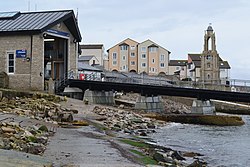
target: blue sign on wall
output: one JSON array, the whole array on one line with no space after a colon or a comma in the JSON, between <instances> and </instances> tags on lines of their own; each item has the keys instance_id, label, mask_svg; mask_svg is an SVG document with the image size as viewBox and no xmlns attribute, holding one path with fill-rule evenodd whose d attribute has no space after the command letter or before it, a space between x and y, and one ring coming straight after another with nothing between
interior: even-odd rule
<instances>
[{"instance_id":1,"label":"blue sign on wall","mask_svg":"<svg viewBox=\"0 0 250 167\"><path fill-rule=\"evenodd\" d=\"M27 50L16 50L16 58L26 58L27 54Z\"/></svg>"},{"instance_id":2,"label":"blue sign on wall","mask_svg":"<svg viewBox=\"0 0 250 167\"><path fill-rule=\"evenodd\" d=\"M58 35L68 37L71 35L69 33L56 30L52 29L48 29L47 32Z\"/></svg>"}]
</instances>

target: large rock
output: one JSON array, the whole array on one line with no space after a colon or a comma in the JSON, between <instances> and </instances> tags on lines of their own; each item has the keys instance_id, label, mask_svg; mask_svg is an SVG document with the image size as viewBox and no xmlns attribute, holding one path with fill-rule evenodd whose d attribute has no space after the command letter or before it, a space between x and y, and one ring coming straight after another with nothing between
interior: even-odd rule
<instances>
[{"instance_id":1,"label":"large rock","mask_svg":"<svg viewBox=\"0 0 250 167\"><path fill-rule=\"evenodd\" d=\"M2 132L5 133L16 133L16 130L12 128L8 127L1 127Z\"/></svg>"}]
</instances>

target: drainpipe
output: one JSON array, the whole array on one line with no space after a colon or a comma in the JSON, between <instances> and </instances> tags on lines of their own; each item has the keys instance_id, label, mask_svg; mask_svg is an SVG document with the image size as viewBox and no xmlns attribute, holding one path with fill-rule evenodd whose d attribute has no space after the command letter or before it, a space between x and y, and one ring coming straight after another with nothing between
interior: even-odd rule
<instances>
[{"instance_id":1,"label":"drainpipe","mask_svg":"<svg viewBox=\"0 0 250 167\"><path fill-rule=\"evenodd\" d=\"M30 90L31 88L31 83L32 69L32 61L33 47L33 35L31 35L30 38L30 63L29 61L30 65Z\"/></svg>"}]
</instances>

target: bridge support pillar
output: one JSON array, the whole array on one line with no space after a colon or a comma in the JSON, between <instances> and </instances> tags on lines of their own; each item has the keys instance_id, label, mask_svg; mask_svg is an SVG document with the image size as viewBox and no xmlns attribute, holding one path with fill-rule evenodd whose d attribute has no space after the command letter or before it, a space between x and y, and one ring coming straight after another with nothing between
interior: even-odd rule
<instances>
[{"instance_id":1,"label":"bridge support pillar","mask_svg":"<svg viewBox=\"0 0 250 167\"><path fill-rule=\"evenodd\" d=\"M84 96L83 100L88 100L89 103L96 104L102 104L113 105L114 103L114 99L113 92L111 91L92 91L88 89L84 92Z\"/></svg>"},{"instance_id":2,"label":"bridge support pillar","mask_svg":"<svg viewBox=\"0 0 250 167\"><path fill-rule=\"evenodd\" d=\"M143 110L147 112L160 112L164 111L164 107L161 96L153 96L149 97L145 96L139 96L136 101L135 108L135 109L139 110Z\"/></svg>"},{"instance_id":3,"label":"bridge support pillar","mask_svg":"<svg viewBox=\"0 0 250 167\"><path fill-rule=\"evenodd\" d=\"M201 100L195 99L197 100L194 100L192 105L191 112L193 114L199 114L210 115L214 115L215 113L215 106L212 101L208 100Z\"/></svg>"}]
</instances>

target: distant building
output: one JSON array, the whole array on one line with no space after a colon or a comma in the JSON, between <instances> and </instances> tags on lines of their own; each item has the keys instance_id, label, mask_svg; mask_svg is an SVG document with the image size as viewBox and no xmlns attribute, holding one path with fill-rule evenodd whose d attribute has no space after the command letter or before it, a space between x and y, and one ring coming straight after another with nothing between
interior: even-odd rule
<instances>
[{"instance_id":1,"label":"distant building","mask_svg":"<svg viewBox=\"0 0 250 167\"><path fill-rule=\"evenodd\" d=\"M201 54L188 54L187 74L187 78L191 78L193 82L194 81L201 81ZM222 84L226 84L226 80L227 82L230 78L230 70L231 68L228 62L227 61L223 61L219 56L219 79L221 83Z\"/></svg>"},{"instance_id":2,"label":"distant building","mask_svg":"<svg viewBox=\"0 0 250 167\"><path fill-rule=\"evenodd\" d=\"M87 64L92 65L99 64L99 63L98 59L94 56L81 56L78 58L78 62L80 62L84 64Z\"/></svg>"},{"instance_id":3,"label":"distant building","mask_svg":"<svg viewBox=\"0 0 250 167\"><path fill-rule=\"evenodd\" d=\"M81 53L80 57L85 57L85 56L89 58L91 56L95 57L93 58L95 59L89 60L91 61L87 64L93 65L91 64L98 64L102 66L103 66L104 62L103 63L104 59L104 48L103 44L82 44L84 45L80 45Z\"/></svg>"},{"instance_id":4,"label":"distant building","mask_svg":"<svg viewBox=\"0 0 250 167\"><path fill-rule=\"evenodd\" d=\"M216 48L215 39L215 34L211 25L209 25L205 33L204 38L204 45L203 52L200 54L188 54L188 68L187 77L192 79L193 81L197 81L201 82L205 84L226 84L226 83L230 78L230 71L231 67L227 61L223 61L217 52Z\"/></svg>"},{"instance_id":5,"label":"distant building","mask_svg":"<svg viewBox=\"0 0 250 167\"><path fill-rule=\"evenodd\" d=\"M135 41L129 38L119 43L107 50L108 54L108 70L111 71L130 72L138 72L138 55L137 48L138 42Z\"/></svg>"},{"instance_id":6,"label":"distant building","mask_svg":"<svg viewBox=\"0 0 250 167\"><path fill-rule=\"evenodd\" d=\"M187 77L187 65L188 61L186 60L170 60L169 63L169 75L175 75L181 80L186 79Z\"/></svg>"},{"instance_id":7,"label":"distant building","mask_svg":"<svg viewBox=\"0 0 250 167\"><path fill-rule=\"evenodd\" d=\"M0 72L5 72L9 78L9 87L17 89L38 90L42 91L45 87L45 80L51 78L54 80L59 80L65 77L68 71L72 69L76 70L78 58L78 44L81 40L81 36L73 10L61 10L57 11L27 12L0 12Z\"/></svg>"},{"instance_id":8,"label":"distant building","mask_svg":"<svg viewBox=\"0 0 250 167\"><path fill-rule=\"evenodd\" d=\"M168 66L169 56L170 52L166 49L162 47L150 40L147 40L141 43L140 43L129 38L128 38L112 47L108 50L108 69L109 71L132 72L141 73L145 72L150 75L157 75L161 74L168 75Z\"/></svg>"}]
</instances>

